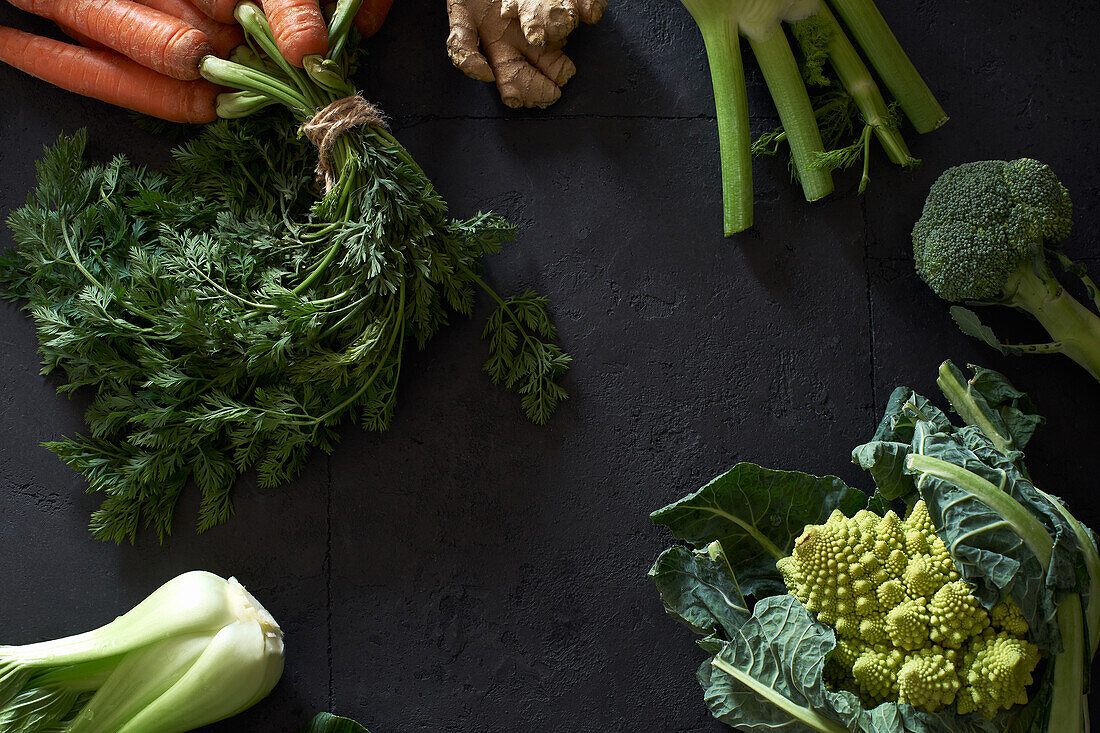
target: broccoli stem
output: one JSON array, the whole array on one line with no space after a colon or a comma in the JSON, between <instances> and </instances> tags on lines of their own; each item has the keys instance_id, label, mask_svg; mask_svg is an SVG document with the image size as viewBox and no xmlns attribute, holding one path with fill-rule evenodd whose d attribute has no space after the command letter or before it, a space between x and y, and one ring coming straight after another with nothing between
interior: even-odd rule
<instances>
[{"instance_id":1,"label":"broccoli stem","mask_svg":"<svg viewBox=\"0 0 1100 733\"><path fill-rule=\"evenodd\" d=\"M1064 289L1052 273L1041 248L1034 258L1023 262L1003 288L1008 300L1008 304L1022 309L1034 316L1055 340L1061 344L1061 352L1081 365L1096 379L1100 382L1100 316L1088 309Z\"/></svg>"},{"instance_id":2,"label":"broccoli stem","mask_svg":"<svg viewBox=\"0 0 1100 733\"><path fill-rule=\"evenodd\" d=\"M785 34L780 27L764 40L749 38L749 42L763 74L778 112L807 202L823 198L834 190L830 171L814 166L815 161L824 151L814 111L799 69Z\"/></svg>"},{"instance_id":3,"label":"broccoli stem","mask_svg":"<svg viewBox=\"0 0 1100 733\"><path fill-rule=\"evenodd\" d=\"M916 130L922 134L934 130L946 122L947 116L931 91L904 51L872 0L831 0L833 5L864 51L893 96L899 103Z\"/></svg>"},{"instance_id":4,"label":"broccoli stem","mask_svg":"<svg viewBox=\"0 0 1100 733\"><path fill-rule=\"evenodd\" d=\"M831 30L828 50L830 64L834 69L840 82L855 102L867 126L871 127L892 163L903 166L913 165L915 161L902 137L882 95L870 72L833 14L823 3L817 15Z\"/></svg>"},{"instance_id":5,"label":"broccoli stem","mask_svg":"<svg viewBox=\"0 0 1100 733\"><path fill-rule=\"evenodd\" d=\"M753 223L753 199L749 120L746 85L736 22L726 16L716 22L696 18L704 39L713 85L719 137L723 199L723 216L725 237L748 229Z\"/></svg>"}]
</instances>

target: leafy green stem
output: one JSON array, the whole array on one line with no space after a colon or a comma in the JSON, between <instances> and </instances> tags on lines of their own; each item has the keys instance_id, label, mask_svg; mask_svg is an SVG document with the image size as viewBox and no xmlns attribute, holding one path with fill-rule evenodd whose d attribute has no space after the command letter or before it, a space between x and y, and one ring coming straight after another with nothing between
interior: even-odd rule
<instances>
[{"instance_id":1,"label":"leafy green stem","mask_svg":"<svg viewBox=\"0 0 1100 733\"><path fill-rule=\"evenodd\" d=\"M1035 317L1060 346L1060 351L1086 369L1095 379L1100 380L1100 316L1088 309L1062 287L1053 274L1041 250L1037 250L1036 257L1022 263L1015 274L1004 286L1004 291L1011 296L1013 304L1025 310Z\"/></svg>"},{"instance_id":2,"label":"leafy green stem","mask_svg":"<svg viewBox=\"0 0 1100 733\"><path fill-rule=\"evenodd\" d=\"M955 411L968 425L976 426L993 444L998 451L1006 454L1018 449L1012 435L1006 435L998 429L973 396L971 383L962 378L961 372L948 360L939 367L937 383Z\"/></svg>"},{"instance_id":3,"label":"leafy green stem","mask_svg":"<svg viewBox=\"0 0 1100 733\"><path fill-rule=\"evenodd\" d=\"M400 343L403 339L405 323L404 313L405 305L405 290L404 279L396 296L398 302L397 319L397 327L390 327L390 336L383 355L379 358L376 367L366 382L352 395L315 420L316 424L323 424L339 414L358 400L368 391L381 372L382 368L386 365L393 350L395 343Z\"/></svg>"},{"instance_id":4,"label":"leafy green stem","mask_svg":"<svg viewBox=\"0 0 1100 733\"><path fill-rule=\"evenodd\" d=\"M327 58L333 60L341 58L355 15L362 4L362 0L338 0L336 7L329 24L329 50Z\"/></svg>"},{"instance_id":5,"label":"leafy green stem","mask_svg":"<svg viewBox=\"0 0 1100 733\"><path fill-rule=\"evenodd\" d=\"M307 107L318 108L323 106L319 91L304 72L288 63L280 52L269 24L262 10L255 4L246 0L238 3L234 11L234 16L249 37L254 40L265 53L297 88L308 103Z\"/></svg>"},{"instance_id":6,"label":"leafy green stem","mask_svg":"<svg viewBox=\"0 0 1100 733\"><path fill-rule=\"evenodd\" d=\"M947 116L931 91L902 48L889 26L872 0L829 0L853 34L893 96L900 104L918 133L927 133L939 127L947 120Z\"/></svg>"},{"instance_id":7,"label":"leafy green stem","mask_svg":"<svg viewBox=\"0 0 1100 733\"><path fill-rule=\"evenodd\" d=\"M823 2L817 17L830 28L828 53L830 62L840 82L856 104L866 125L871 128L892 162L904 166L910 166L916 163L898 129L893 116L870 72L835 17ZM867 157L865 153L864 158L864 180L867 179Z\"/></svg>"},{"instance_id":8,"label":"leafy green stem","mask_svg":"<svg viewBox=\"0 0 1100 733\"><path fill-rule=\"evenodd\" d=\"M814 111L792 51L782 28L778 28L768 37L749 41L775 103L807 201L815 201L828 195L833 189L832 177L829 171L814 166L815 159L824 151Z\"/></svg>"},{"instance_id":9,"label":"leafy green stem","mask_svg":"<svg viewBox=\"0 0 1100 733\"><path fill-rule=\"evenodd\" d=\"M753 200L749 118L745 77L736 22L728 18L718 22L699 23L705 46L711 73L717 119L721 167L724 234L730 236L749 228L753 223Z\"/></svg>"},{"instance_id":10,"label":"leafy green stem","mask_svg":"<svg viewBox=\"0 0 1100 733\"><path fill-rule=\"evenodd\" d=\"M292 110L307 110L312 108L310 102L294 89L270 75L247 66L212 56L205 56L200 65L200 72L205 79L214 83L264 95L277 100Z\"/></svg>"},{"instance_id":11,"label":"leafy green stem","mask_svg":"<svg viewBox=\"0 0 1100 733\"><path fill-rule=\"evenodd\" d=\"M1050 714L1045 730L1062 733L1080 733L1086 729L1090 713L1085 705L1087 692L1085 682L1086 675L1085 642L1086 632L1081 600L1078 594L1070 594L1060 603L1056 615L1064 649L1054 657L1053 689L1050 705Z\"/></svg>"},{"instance_id":12,"label":"leafy green stem","mask_svg":"<svg viewBox=\"0 0 1100 733\"><path fill-rule=\"evenodd\" d=\"M1041 495L1045 497L1070 525L1074 532L1081 550L1089 580L1090 593L1085 611L1086 627L1088 631L1090 654L1094 656L1100 644L1100 601L1097 597L1100 592L1100 559L1095 542L1090 534L1059 500L1043 491L1036 489Z\"/></svg>"},{"instance_id":13,"label":"leafy green stem","mask_svg":"<svg viewBox=\"0 0 1100 733\"><path fill-rule=\"evenodd\" d=\"M931 476L961 489L999 514L1023 541L1040 562L1045 570L1049 566L1052 555L1052 538L1040 521L1000 488L979 475L947 461L917 453L912 453L906 457L906 465L909 470L920 474L922 479L926 476Z\"/></svg>"},{"instance_id":14,"label":"leafy green stem","mask_svg":"<svg viewBox=\"0 0 1100 733\"><path fill-rule=\"evenodd\" d=\"M477 274L467 269L466 274L485 292L491 296L498 304L498 305L515 325L526 343L533 348L535 344L523 324L509 306L507 301L503 298Z\"/></svg>"},{"instance_id":15,"label":"leafy green stem","mask_svg":"<svg viewBox=\"0 0 1100 733\"><path fill-rule=\"evenodd\" d=\"M73 264L82 275L86 279L99 290L104 290L103 286L84 266L71 241L65 221L63 219L60 229L64 243L73 261Z\"/></svg>"}]
</instances>

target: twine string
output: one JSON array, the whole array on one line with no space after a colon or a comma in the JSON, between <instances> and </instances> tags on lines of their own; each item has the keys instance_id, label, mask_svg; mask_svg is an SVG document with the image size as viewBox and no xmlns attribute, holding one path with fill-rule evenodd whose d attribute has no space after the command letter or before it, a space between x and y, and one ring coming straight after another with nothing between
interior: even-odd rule
<instances>
[{"instance_id":1,"label":"twine string","mask_svg":"<svg viewBox=\"0 0 1100 733\"><path fill-rule=\"evenodd\" d=\"M326 194L334 187L338 178L338 172L334 170L332 152L339 137L356 127L371 125L386 128L386 122L380 110L358 94L336 100L317 112L312 119L302 125L301 131L318 150L317 177L323 184Z\"/></svg>"}]
</instances>

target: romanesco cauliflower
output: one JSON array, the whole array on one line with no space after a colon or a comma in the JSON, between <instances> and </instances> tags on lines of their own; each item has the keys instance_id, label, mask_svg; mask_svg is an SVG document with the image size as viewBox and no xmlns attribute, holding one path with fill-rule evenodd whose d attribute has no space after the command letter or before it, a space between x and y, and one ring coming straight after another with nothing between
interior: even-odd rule
<instances>
[{"instance_id":1,"label":"romanesco cauliflower","mask_svg":"<svg viewBox=\"0 0 1100 733\"><path fill-rule=\"evenodd\" d=\"M939 538L923 501L918 501L904 521L891 511L881 517L864 510L849 518L835 510L824 525L809 525L796 541L792 554L776 563L792 595L837 633L837 643L830 659L830 680L838 689L850 689L870 704L896 700L932 713L954 703L961 714L976 711L988 717L1027 698L1025 690L1039 657L1037 646L1025 639L1029 627L1014 604L1006 599L987 611L961 578L943 541Z\"/></svg>"}]
</instances>

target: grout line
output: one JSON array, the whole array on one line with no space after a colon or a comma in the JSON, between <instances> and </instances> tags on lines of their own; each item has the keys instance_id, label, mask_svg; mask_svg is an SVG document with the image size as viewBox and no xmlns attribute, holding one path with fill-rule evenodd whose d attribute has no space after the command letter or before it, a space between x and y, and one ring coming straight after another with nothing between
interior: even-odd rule
<instances>
[{"instance_id":1,"label":"grout line","mask_svg":"<svg viewBox=\"0 0 1100 733\"><path fill-rule=\"evenodd\" d=\"M388 116L400 127L410 127L422 124L444 121L494 121L521 122L552 122L564 120L630 120L653 121L716 121L716 115L709 113L702 113L694 115L609 114L572 114L567 113L541 116L503 115L474 115L396 114ZM749 116L751 121L773 122L777 121L776 115L761 114Z\"/></svg>"},{"instance_id":2,"label":"grout line","mask_svg":"<svg viewBox=\"0 0 1100 733\"><path fill-rule=\"evenodd\" d=\"M332 504L333 485L332 474L332 456L326 456L326 473L327 483L326 510L326 550L324 558L324 569L326 589L326 602L327 610L326 617L327 639L328 679L328 709L331 713L334 709L334 692L333 628L332 619L333 612L332 585Z\"/></svg>"},{"instance_id":3,"label":"grout line","mask_svg":"<svg viewBox=\"0 0 1100 733\"><path fill-rule=\"evenodd\" d=\"M863 264L865 272L866 284L869 360L872 403L871 407L872 431L874 427L874 420L876 413L880 408L877 395L877 374L874 313L873 306L871 266L874 260L870 255L870 228L867 213L867 201L866 197L861 197L860 202L864 248Z\"/></svg>"}]
</instances>

